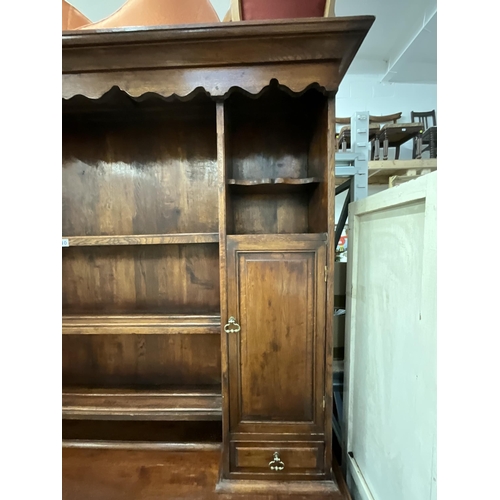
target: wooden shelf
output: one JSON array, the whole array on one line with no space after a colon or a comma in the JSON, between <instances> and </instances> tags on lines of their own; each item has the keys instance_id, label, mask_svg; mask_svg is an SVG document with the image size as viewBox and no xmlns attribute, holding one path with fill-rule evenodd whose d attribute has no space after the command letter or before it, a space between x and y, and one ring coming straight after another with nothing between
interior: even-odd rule
<instances>
[{"instance_id":1,"label":"wooden shelf","mask_svg":"<svg viewBox=\"0 0 500 500\"><path fill-rule=\"evenodd\" d=\"M396 175L405 175L409 171L413 171L414 175L419 175L426 172L427 169L430 172L437 170L437 159L422 159L400 160L373 160L369 161L368 174L368 184L388 185L390 178ZM349 178L344 176L336 176L335 181L336 187L342 184Z\"/></svg>"},{"instance_id":2,"label":"wooden shelf","mask_svg":"<svg viewBox=\"0 0 500 500\"><path fill-rule=\"evenodd\" d=\"M102 449L125 450L137 450L184 451L221 451L221 443L190 442L188 443L166 442L134 441L93 440L66 440L62 439L62 448L95 449L102 450Z\"/></svg>"},{"instance_id":3,"label":"wooden shelf","mask_svg":"<svg viewBox=\"0 0 500 500\"><path fill-rule=\"evenodd\" d=\"M221 323L219 315L110 315L106 316L92 315L67 315L62 318L62 334L69 334L143 334L220 334Z\"/></svg>"},{"instance_id":4,"label":"wooden shelf","mask_svg":"<svg viewBox=\"0 0 500 500\"><path fill-rule=\"evenodd\" d=\"M219 233L181 233L179 234L160 234L138 235L91 236L67 236L62 238L68 240L68 246L110 246L115 245L119 246L130 245L155 245L178 244L190 244L215 243L219 242Z\"/></svg>"},{"instance_id":5,"label":"wooden shelf","mask_svg":"<svg viewBox=\"0 0 500 500\"><path fill-rule=\"evenodd\" d=\"M319 177L310 177L306 178L266 178L250 180L242 179L228 179L228 185L233 186L233 192L261 194L266 194L291 193L314 187L322 181Z\"/></svg>"},{"instance_id":6,"label":"wooden shelf","mask_svg":"<svg viewBox=\"0 0 500 500\"><path fill-rule=\"evenodd\" d=\"M328 233L309 233L287 234L278 234L272 233L270 234L228 234L228 238L232 241L239 242L247 242L279 244L285 242L289 242L291 239L298 242L327 241L328 237Z\"/></svg>"},{"instance_id":7,"label":"wooden shelf","mask_svg":"<svg viewBox=\"0 0 500 500\"><path fill-rule=\"evenodd\" d=\"M151 390L109 389L97 389L63 388L62 401L62 419L129 420L218 420L222 418L222 400L220 388L210 388L186 390L180 389Z\"/></svg>"},{"instance_id":8,"label":"wooden shelf","mask_svg":"<svg viewBox=\"0 0 500 500\"><path fill-rule=\"evenodd\" d=\"M387 160L369 161L368 180L369 184L389 184L389 178L396 175L407 175L408 170L414 175L425 173L426 169L429 172L437 170L437 159L432 159L393 160Z\"/></svg>"}]
</instances>

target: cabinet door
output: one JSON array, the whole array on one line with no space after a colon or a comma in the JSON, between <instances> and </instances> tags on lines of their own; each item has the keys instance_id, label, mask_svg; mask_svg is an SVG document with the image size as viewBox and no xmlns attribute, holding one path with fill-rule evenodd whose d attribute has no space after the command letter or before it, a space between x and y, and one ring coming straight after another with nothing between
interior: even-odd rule
<instances>
[{"instance_id":1,"label":"cabinet door","mask_svg":"<svg viewBox=\"0 0 500 500\"><path fill-rule=\"evenodd\" d=\"M250 236L228 236L228 315L234 317L236 325L231 323L227 328L228 353L229 383L229 430L233 439L243 438L245 433L306 434L323 433L324 413L325 311L326 291L325 280L326 248L321 235L303 235L302 238L282 235L254 235Z\"/></svg>"}]
</instances>

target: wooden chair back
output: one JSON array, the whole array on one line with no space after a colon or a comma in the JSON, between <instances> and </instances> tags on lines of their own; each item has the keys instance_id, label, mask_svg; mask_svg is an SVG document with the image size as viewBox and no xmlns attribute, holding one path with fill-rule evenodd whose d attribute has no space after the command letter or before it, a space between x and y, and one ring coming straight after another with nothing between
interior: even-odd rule
<instances>
[{"instance_id":1,"label":"wooden chair back","mask_svg":"<svg viewBox=\"0 0 500 500\"><path fill-rule=\"evenodd\" d=\"M337 124L348 125L350 125L351 119L350 117L336 117L335 120Z\"/></svg>"},{"instance_id":2,"label":"wooden chair back","mask_svg":"<svg viewBox=\"0 0 500 500\"><path fill-rule=\"evenodd\" d=\"M418 122L423 124L423 130L427 129L431 126L436 126L436 114L435 109L431 111L419 112L411 111L411 122ZM432 119L432 124L431 122Z\"/></svg>"},{"instance_id":3,"label":"wooden chair back","mask_svg":"<svg viewBox=\"0 0 500 500\"><path fill-rule=\"evenodd\" d=\"M402 112L401 112L389 115L380 115L378 116L374 115L370 115L369 119L371 124L372 123L376 123L380 124L384 123L397 123L397 121L401 118L402 114Z\"/></svg>"}]
</instances>

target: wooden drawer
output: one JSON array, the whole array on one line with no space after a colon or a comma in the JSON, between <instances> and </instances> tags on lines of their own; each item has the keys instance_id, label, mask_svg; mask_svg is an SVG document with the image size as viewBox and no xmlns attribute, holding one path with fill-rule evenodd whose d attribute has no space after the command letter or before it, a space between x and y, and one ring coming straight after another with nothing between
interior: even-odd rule
<instances>
[{"instance_id":1,"label":"wooden drawer","mask_svg":"<svg viewBox=\"0 0 500 500\"><path fill-rule=\"evenodd\" d=\"M324 444L320 442L233 442L231 446L231 472L270 474L308 474L322 474L324 469ZM276 467L271 470L271 466Z\"/></svg>"}]
</instances>

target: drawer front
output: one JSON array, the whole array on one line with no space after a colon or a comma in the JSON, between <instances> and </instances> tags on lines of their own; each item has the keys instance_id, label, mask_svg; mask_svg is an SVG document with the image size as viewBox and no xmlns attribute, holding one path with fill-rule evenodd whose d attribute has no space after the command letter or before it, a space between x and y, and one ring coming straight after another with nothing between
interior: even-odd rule
<instances>
[{"instance_id":1,"label":"drawer front","mask_svg":"<svg viewBox=\"0 0 500 500\"><path fill-rule=\"evenodd\" d=\"M231 446L231 472L240 473L251 473L279 475L297 474L312 475L322 474L324 470L323 464L324 460L324 444L320 442L269 442L265 443L251 442L233 442Z\"/></svg>"}]
</instances>

